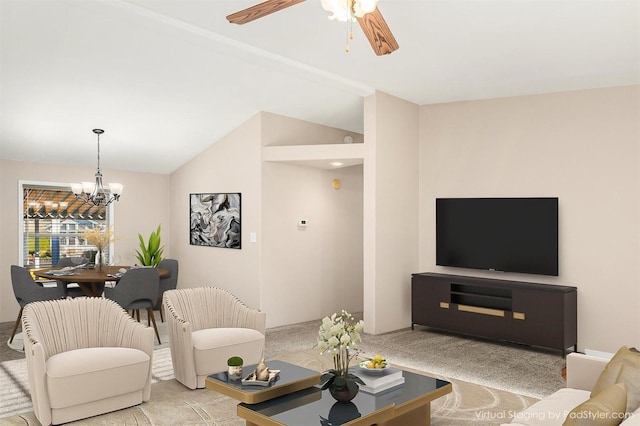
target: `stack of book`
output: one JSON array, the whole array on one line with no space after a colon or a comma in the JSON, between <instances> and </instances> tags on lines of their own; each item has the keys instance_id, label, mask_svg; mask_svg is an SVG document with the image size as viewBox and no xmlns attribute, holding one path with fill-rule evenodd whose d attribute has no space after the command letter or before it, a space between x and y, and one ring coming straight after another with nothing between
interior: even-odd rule
<instances>
[{"instance_id":1,"label":"stack of book","mask_svg":"<svg viewBox=\"0 0 640 426\"><path fill-rule=\"evenodd\" d=\"M364 385L360 384L359 386L362 391L373 394L386 390L399 385L403 384L405 380L400 369L389 367L380 372L375 375L372 375L362 368L358 366L359 367L352 367L349 371L359 377L365 383Z\"/></svg>"}]
</instances>

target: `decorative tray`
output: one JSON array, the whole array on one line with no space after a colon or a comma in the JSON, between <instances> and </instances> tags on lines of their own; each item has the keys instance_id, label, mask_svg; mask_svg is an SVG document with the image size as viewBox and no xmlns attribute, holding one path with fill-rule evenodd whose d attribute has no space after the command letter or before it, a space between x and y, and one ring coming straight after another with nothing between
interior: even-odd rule
<instances>
[{"instance_id":1,"label":"decorative tray","mask_svg":"<svg viewBox=\"0 0 640 426\"><path fill-rule=\"evenodd\" d=\"M257 380L256 377L255 372L253 372L241 381L243 385L262 386L268 386L272 383L276 381L279 377L280 370L269 370L269 379L265 381L261 380Z\"/></svg>"}]
</instances>

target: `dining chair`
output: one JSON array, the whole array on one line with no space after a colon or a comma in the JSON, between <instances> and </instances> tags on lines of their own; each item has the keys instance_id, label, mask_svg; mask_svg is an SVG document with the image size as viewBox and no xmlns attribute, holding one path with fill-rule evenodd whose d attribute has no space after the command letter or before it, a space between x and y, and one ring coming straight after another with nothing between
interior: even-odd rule
<instances>
[{"instance_id":1,"label":"dining chair","mask_svg":"<svg viewBox=\"0 0 640 426\"><path fill-rule=\"evenodd\" d=\"M170 290L165 293L163 299L167 316L167 327L169 335L169 342L175 378L189 389L205 388L205 378L210 374L227 370L227 360L233 356L240 356L246 365L257 364L263 356L265 340L266 313L249 307L227 290L214 287L193 288Z\"/></svg>"},{"instance_id":2,"label":"dining chair","mask_svg":"<svg viewBox=\"0 0 640 426\"><path fill-rule=\"evenodd\" d=\"M161 342L153 310L156 302L159 289L159 276L156 268L133 268L124 273L115 287L104 289L104 296L118 303L124 309L131 312L132 318L135 313L139 320L139 309L146 309L148 317L148 324L153 323L154 330L159 343Z\"/></svg>"},{"instance_id":3,"label":"dining chair","mask_svg":"<svg viewBox=\"0 0 640 426\"><path fill-rule=\"evenodd\" d=\"M64 292L58 287L45 287L34 280L28 270L18 265L11 265L11 279L15 297L20 306L20 310L13 329L9 343L12 343L22 316L23 309L28 303L36 301L41 301L66 298Z\"/></svg>"},{"instance_id":4,"label":"dining chair","mask_svg":"<svg viewBox=\"0 0 640 426\"><path fill-rule=\"evenodd\" d=\"M177 288L178 270L178 261L175 259L164 259L159 263L158 268L163 269L167 269L170 273L168 277L162 278L160 279L159 290L159 296L154 310L158 310L160 314L161 321L164 322L164 307L162 302L164 293L168 290L172 290Z\"/></svg>"},{"instance_id":5,"label":"dining chair","mask_svg":"<svg viewBox=\"0 0 640 426\"><path fill-rule=\"evenodd\" d=\"M71 283L59 280L56 280L57 286L62 289L66 297L80 297L87 296L77 283ZM78 257L77 262L71 257L61 257L56 266L61 268L68 267L73 267L78 265L82 258Z\"/></svg>"}]
</instances>

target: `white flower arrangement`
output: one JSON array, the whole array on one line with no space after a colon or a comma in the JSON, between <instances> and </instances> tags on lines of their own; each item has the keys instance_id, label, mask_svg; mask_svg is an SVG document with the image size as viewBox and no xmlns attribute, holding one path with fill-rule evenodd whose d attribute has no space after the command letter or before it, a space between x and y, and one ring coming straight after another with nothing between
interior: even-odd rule
<instances>
[{"instance_id":1,"label":"white flower arrangement","mask_svg":"<svg viewBox=\"0 0 640 426\"><path fill-rule=\"evenodd\" d=\"M334 368L326 372L322 375L321 380L324 384L322 390L331 387L338 390L346 387L358 389L356 383L364 384L358 377L349 373L349 364L352 359L357 354L357 344L362 341L360 333L364 330L364 320L356 321L354 317L343 309L340 315L334 314L330 317L325 317L322 321L318 334L318 340L317 345L320 349L322 353L329 352L333 354Z\"/></svg>"},{"instance_id":2,"label":"white flower arrangement","mask_svg":"<svg viewBox=\"0 0 640 426\"><path fill-rule=\"evenodd\" d=\"M360 320L356 322L354 317L343 309L340 315L334 314L329 317L323 318L318 335L318 346L323 354L325 352L337 353L343 350L353 350L357 349L357 344L362 341L360 334L364 328L364 321Z\"/></svg>"}]
</instances>

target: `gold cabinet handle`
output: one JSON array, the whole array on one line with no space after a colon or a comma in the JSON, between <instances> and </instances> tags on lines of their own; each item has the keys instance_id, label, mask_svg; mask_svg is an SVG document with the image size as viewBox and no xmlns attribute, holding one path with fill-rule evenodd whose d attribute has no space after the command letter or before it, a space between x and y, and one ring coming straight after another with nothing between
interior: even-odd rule
<instances>
[{"instance_id":1,"label":"gold cabinet handle","mask_svg":"<svg viewBox=\"0 0 640 426\"><path fill-rule=\"evenodd\" d=\"M458 310L461 311L480 314L495 316L500 317L505 317L505 311L501 310L481 307L466 305L458 304Z\"/></svg>"}]
</instances>

